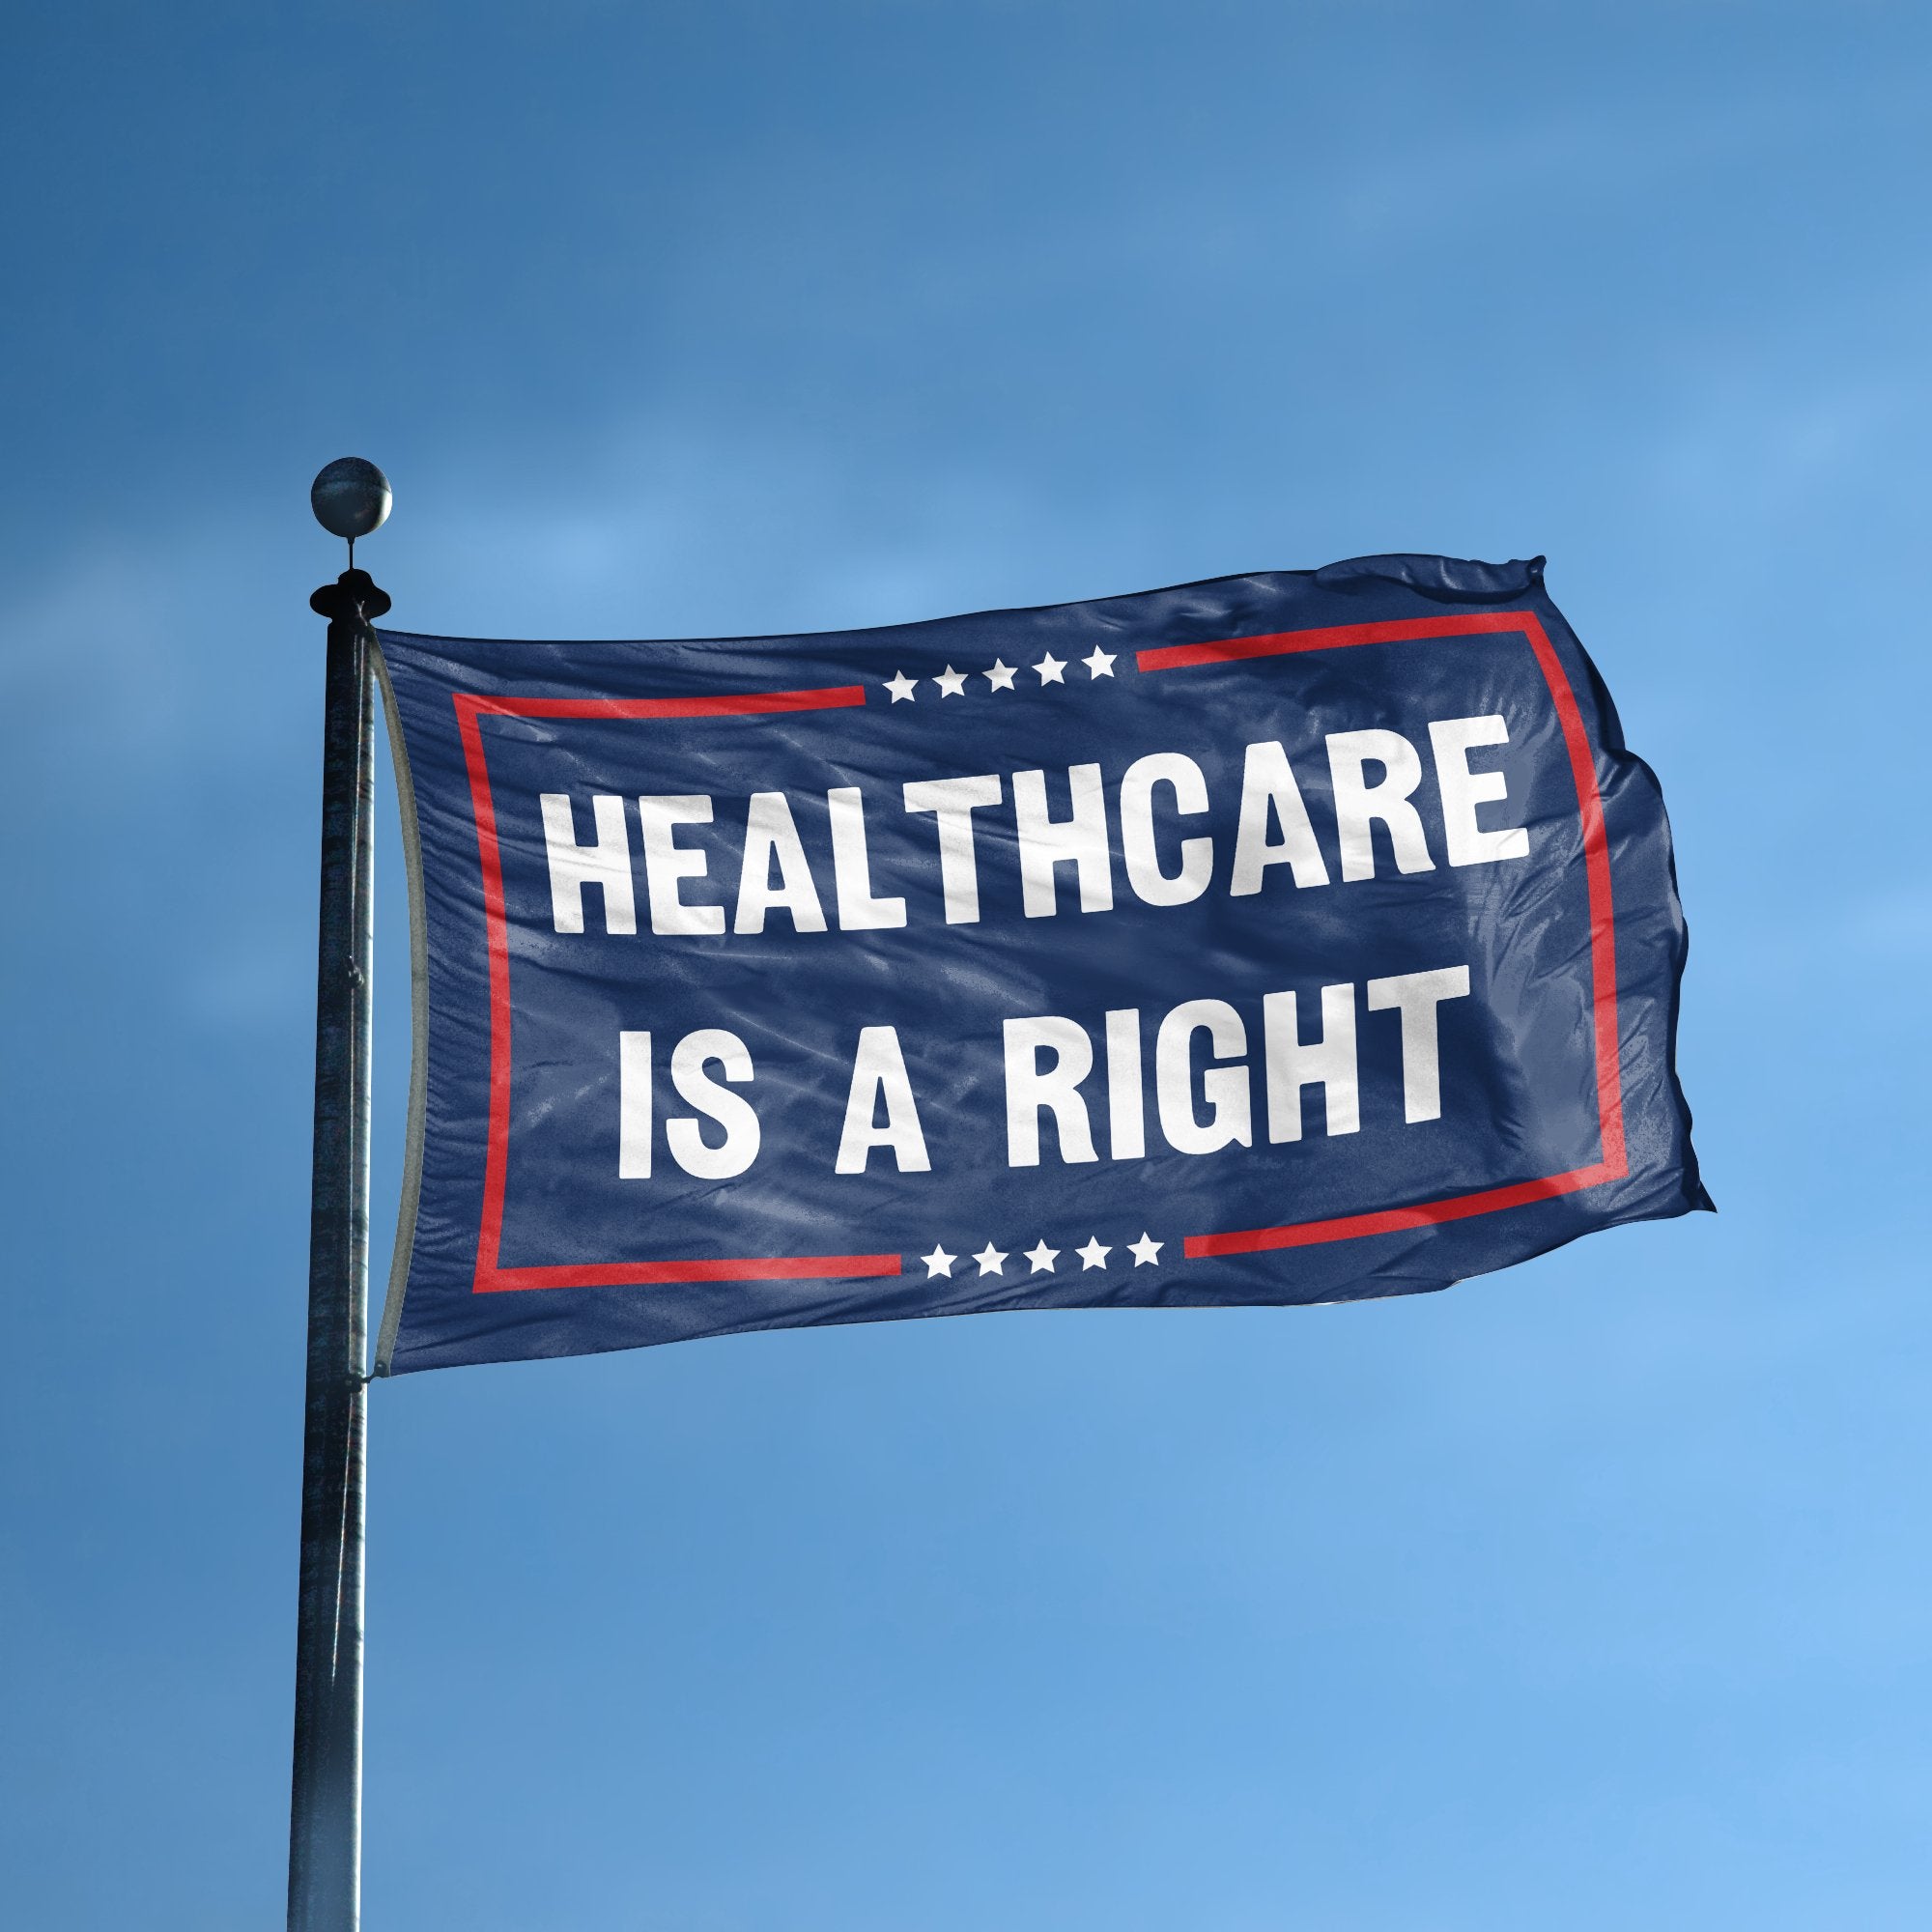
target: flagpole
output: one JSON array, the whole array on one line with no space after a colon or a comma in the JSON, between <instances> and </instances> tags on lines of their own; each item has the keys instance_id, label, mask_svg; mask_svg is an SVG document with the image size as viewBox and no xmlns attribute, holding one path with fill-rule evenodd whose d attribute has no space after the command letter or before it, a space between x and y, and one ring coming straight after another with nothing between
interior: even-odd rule
<instances>
[{"instance_id":1,"label":"flagpole","mask_svg":"<svg viewBox=\"0 0 1932 1932\"><path fill-rule=\"evenodd\" d=\"M313 594L310 607L327 619L309 1290L288 1919L290 1932L355 1932L359 1918L372 938L374 619L389 610L389 598L354 562L354 539L376 528L388 513L389 486L373 465L343 458L317 476L311 498L319 522L350 542L351 569Z\"/></svg>"}]
</instances>

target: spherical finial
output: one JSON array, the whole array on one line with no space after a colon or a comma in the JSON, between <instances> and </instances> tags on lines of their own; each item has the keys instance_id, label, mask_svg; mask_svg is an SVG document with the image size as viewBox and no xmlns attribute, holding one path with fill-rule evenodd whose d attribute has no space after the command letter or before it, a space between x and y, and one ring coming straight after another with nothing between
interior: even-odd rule
<instances>
[{"instance_id":1,"label":"spherical finial","mask_svg":"<svg viewBox=\"0 0 1932 1932\"><path fill-rule=\"evenodd\" d=\"M316 520L332 535L354 541L374 531L387 519L393 499L388 479L376 465L358 457L344 457L327 464L316 476L311 488L311 503Z\"/></svg>"}]
</instances>

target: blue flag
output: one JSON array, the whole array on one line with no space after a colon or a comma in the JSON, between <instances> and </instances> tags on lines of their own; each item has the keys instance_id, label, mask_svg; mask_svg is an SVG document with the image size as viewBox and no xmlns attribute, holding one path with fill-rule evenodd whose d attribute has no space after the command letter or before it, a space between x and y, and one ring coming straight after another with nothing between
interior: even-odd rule
<instances>
[{"instance_id":1,"label":"blue flag","mask_svg":"<svg viewBox=\"0 0 1932 1932\"><path fill-rule=\"evenodd\" d=\"M504 642L381 634L412 875L417 1049L403 1221L378 1359L382 1373L626 1348L760 1328L1034 1308L1316 1303L1436 1289L1614 1224L1705 1208L1672 1054L1685 939L1660 787L1625 746L1607 693L1530 564L1386 556L1107 599L853 633L668 642Z\"/></svg>"}]
</instances>

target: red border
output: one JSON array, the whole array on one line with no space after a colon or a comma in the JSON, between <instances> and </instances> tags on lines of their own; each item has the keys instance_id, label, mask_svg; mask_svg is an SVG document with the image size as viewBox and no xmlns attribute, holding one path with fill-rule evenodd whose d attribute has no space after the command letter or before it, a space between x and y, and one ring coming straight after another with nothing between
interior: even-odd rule
<instances>
[{"instance_id":1,"label":"red border","mask_svg":"<svg viewBox=\"0 0 1932 1932\"><path fill-rule=\"evenodd\" d=\"M1520 1183L1383 1210L1291 1225L1186 1236L1182 1250L1188 1260L1264 1251L1391 1233L1496 1211L1603 1184L1628 1174L1618 1050L1614 920L1607 843L1592 752L1574 693L1540 619L1531 611L1480 612L1322 628L1142 650L1134 658L1141 673L1368 644L1512 632L1525 636L1553 698L1577 791L1590 919L1595 1048L1603 1158L1596 1163ZM498 1264L507 1166L511 1021L507 923L494 808L478 719L483 716L663 719L754 715L864 706L863 686L812 690L647 699L503 697L453 693L472 797L482 871L491 990L491 1083L483 1211L473 1293L687 1282L897 1276L902 1270L899 1254L683 1260L503 1268Z\"/></svg>"},{"instance_id":2,"label":"red border","mask_svg":"<svg viewBox=\"0 0 1932 1932\"><path fill-rule=\"evenodd\" d=\"M630 1263L508 1267L498 1265L505 1195L510 1097L511 1011L507 925L499 848L479 718L486 715L549 718L672 719L770 714L864 706L864 687L846 686L813 690L644 699L501 697L467 693L453 694L472 799L481 863L491 992L491 1077L483 1211L472 1288L475 1293L689 1282L898 1276L902 1267L899 1254L668 1260Z\"/></svg>"},{"instance_id":3,"label":"red border","mask_svg":"<svg viewBox=\"0 0 1932 1932\"><path fill-rule=\"evenodd\" d=\"M1594 1032L1603 1158L1597 1163L1520 1183L1391 1209L1283 1226L1186 1236L1182 1253L1191 1259L1265 1251L1390 1233L1474 1216L1603 1184L1628 1174L1619 1065L1613 906L1607 842L1592 753L1576 697L1543 625L1534 613L1518 610L1341 626L1138 651L1136 668L1145 673L1348 646L1482 634L1520 632L1528 640L1555 705L1577 791L1590 918Z\"/></svg>"}]
</instances>

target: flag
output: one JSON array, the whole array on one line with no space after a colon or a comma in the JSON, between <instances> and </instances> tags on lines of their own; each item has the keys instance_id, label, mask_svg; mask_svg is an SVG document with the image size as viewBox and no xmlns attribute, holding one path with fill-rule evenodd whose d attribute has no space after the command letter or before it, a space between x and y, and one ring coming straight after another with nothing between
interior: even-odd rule
<instances>
[{"instance_id":1,"label":"flag","mask_svg":"<svg viewBox=\"0 0 1932 1932\"><path fill-rule=\"evenodd\" d=\"M1395 554L1085 602L846 633L657 642L514 642L380 633L412 891L416 1054L402 1226L378 1356L381 1373L609 1350L767 1328L1020 1309L1321 1303L1438 1289L1614 1224L1706 1208L1673 1060L1685 937L1661 791L1543 582L1543 566Z\"/></svg>"}]
</instances>

